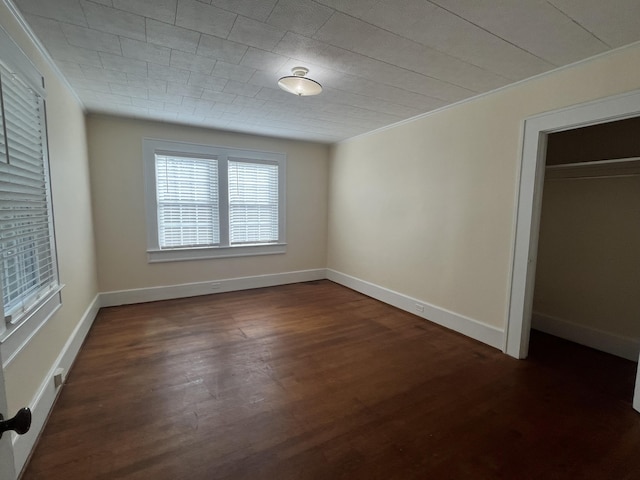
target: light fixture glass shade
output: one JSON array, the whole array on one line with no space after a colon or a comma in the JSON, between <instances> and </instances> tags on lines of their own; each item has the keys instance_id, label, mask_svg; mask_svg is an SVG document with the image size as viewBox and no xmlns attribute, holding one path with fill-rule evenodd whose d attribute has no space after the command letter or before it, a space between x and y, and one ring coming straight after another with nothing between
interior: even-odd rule
<instances>
[{"instance_id":1,"label":"light fixture glass shade","mask_svg":"<svg viewBox=\"0 0 640 480\"><path fill-rule=\"evenodd\" d=\"M305 96L316 95L322 92L322 86L317 82L304 76L308 73L308 69L301 67L296 67L292 69L293 75L280 78L278 84L280 88L290 93L300 96Z\"/></svg>"}]
</instances>

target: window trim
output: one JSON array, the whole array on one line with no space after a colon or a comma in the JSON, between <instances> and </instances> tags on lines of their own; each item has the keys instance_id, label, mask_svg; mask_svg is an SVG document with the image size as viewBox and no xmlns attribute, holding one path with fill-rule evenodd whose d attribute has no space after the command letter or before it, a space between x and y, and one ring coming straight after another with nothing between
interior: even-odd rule
<instances>
[{"instance_id":1,"label":"window trim","mask_svg":"<svg viewBox=\"0 0 640 480\"><path fill-rule=\"evenodd\" d=\"M148 138L143 138L143 147L144 188L146 211L147 241L147 258L149 263L181 261L278 254L286 254L286 155L282 153L251 150ZM219 163L219 198L220 246L176 248L160 248L159 244L156 190L155 154L207 157L216 157ZM274 163L278 165L278 190L279 204L278 241L274 243L237 245L229 245L229 205L227 188L221 186L228 183L228 159L239 159L261 163Z\"/></svg>"},{"instance_id":2,"label":"window trim","mask_svg":"<svg viewBox=\"0 0 640 480\"><path fill-rule=\"evenodd\" d=\"M44 87L44 78L27 56L13 40L7 32L0 25L0 58L5 66L12 71L39 96L41 123L43 131L42 136L43 162L46 198L49 217L49 238L52 267L54 275L53 282L49 285L48 290L41 290L39 296L34 296L32 301L24 311L12 315L9 319L5 318L4 302L0 302L0 357L3 367L7 366L11 361L28 343L36 333L58 310L62 305L62 297L61 292L64 287L60 282L57 255L49 159L47 118L46 111L46 93ZM0 294L2 288L0 284Z\"/></svg>"}]
</instances>

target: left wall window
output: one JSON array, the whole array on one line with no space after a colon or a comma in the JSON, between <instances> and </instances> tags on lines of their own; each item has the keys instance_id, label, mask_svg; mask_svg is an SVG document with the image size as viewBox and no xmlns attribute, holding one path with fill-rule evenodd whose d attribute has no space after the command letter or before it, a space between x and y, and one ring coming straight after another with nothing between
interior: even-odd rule
<instances>
[{"instance_id":1,"label":"left wall window","mask_svg":"<svg viewBox=\"0 0 640 480\"><path fill-rule=\"evenodd\" d=\"M9 342L17 344L10 351L14 350L27 339L31 332L49 318L61 304L56 257L48 164L44 91L42 77L28 59L4 31L0 30L0 285L2 296L1 312L4 322L0 321L0 339L4 344L17 330L22 332ZM3 359L8 352L3 350Z\"/></svg>"}]
</instances>

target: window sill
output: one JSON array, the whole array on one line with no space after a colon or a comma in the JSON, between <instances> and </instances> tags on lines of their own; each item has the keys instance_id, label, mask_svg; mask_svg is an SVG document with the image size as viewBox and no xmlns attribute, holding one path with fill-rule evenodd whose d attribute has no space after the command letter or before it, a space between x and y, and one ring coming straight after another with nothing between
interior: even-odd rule
<instances>
[{"instance_id":1,"label":"window sill","mask_svg":"<svg viewBox=\"0 0 640 480\"><path fill-rule=\"evenodd\" d=\"M211 247L199 248L177 249L151 250L147 250L148 263L155 263L181 261L199 260L217 258L223 258L280 254L286 253L286 243L277 243L279 244L256 245L246 245L226 247Z\"/></svg>"},{"instance_id":2,"label":"window sill","mask_svg":"<svg viewBox=\"0 0 640 480\"><path fill-rule=\"evenodd\" d=\"M18 321L14 324L7 325L7 329L0 336L0 350L2 365L4 369L14 358L29 342L36 333L56 312L62 305L61 291L65 285L58 285L41 300L34 308Z\"/></svg>"}]
</instances>

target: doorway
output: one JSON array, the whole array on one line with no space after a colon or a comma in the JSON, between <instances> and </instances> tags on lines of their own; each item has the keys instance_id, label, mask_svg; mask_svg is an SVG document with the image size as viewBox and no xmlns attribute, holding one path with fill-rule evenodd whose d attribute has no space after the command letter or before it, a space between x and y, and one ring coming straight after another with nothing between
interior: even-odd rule
<instances>
[{"instance_id":1,"label":"doorway","mask_svg":"<svg viewBox=\"0 0 640 480\"><path fill-rule=\"evenodd\" d=\"M633 117L640 116L640 92L634 92L531 117L525 121L517 212L508 323L506 335L505 353L517 358L526 358L528 353L537 257L540 220L548 138L550 134ZM636 394L633 407L640 411L640 395L638 394L640 379L640 370L636 382Z\"/></svg>"},{"instance_id":2,"label":"doorway","mask_svg":"<svg viewBox=\"0 0 640 480\"><path fill-rule=\"evenodd\" d=\"M640 296L637 289L640 284L640 153L640 117L625 119L548 135L533 307L532 328L636 362L640 349Z\"/></svg>"}]
</instances>

